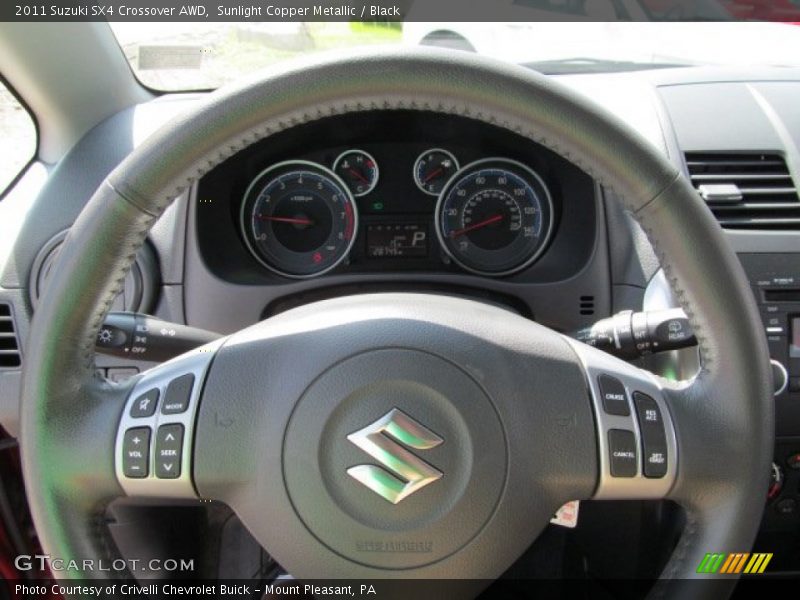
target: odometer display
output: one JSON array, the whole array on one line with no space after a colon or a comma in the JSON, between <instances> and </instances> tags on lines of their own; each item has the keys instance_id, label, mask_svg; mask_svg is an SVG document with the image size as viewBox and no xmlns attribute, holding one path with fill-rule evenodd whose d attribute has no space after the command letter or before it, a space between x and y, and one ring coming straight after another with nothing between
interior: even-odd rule
<instances>
[{"instance_id":1,"label":"odometer display","mask_svg":"<svg viewBox=\"0 0 800 600\"><path fill-rule=\"evenodd\" d=\"M254 257L270 269L285 276L302 278L318 275L335 267L348 255L353 243L357 225L357 209L349 189L339 177L321 165L305 161L289 161L274 165L259 174L246 191L241 214L241 222L245 240Z\"/></svg>"},{"instance_id":2,"label":"odometer display","mask_svg":"<svg viewBox=\"0 0 800 600\"><path fill-rule=\"evenodd\" d=\"M461 169L443 189L437 204L436 220L439 239L449 256L464 269L480 274L498 276L514 273L532 264L544 249L552 228L552 203L548 190L540 177L525 165L508 159L494 158L477 161Z\"/></svg>"}]
</instances>

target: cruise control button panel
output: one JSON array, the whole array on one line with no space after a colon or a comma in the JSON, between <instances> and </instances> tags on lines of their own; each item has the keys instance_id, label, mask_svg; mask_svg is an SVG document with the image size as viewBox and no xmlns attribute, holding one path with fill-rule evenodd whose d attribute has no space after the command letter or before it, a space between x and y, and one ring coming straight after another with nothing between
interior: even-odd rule
<instances>
[{"instance_id":1,"label":"cruise control button panel","mask_svg":"<svg viewBox=\"0 0 800 600\"><path fill-rule=\"evenodd\" d=\"M578 356L584 369L594 414L597 433L599 477L593 497L597 499L658 499L667 497L675 481L678 467L677 440L667 403L668 393L661 380L646 371L594 347L565 338Z\"/></svg>"}]
</instances>

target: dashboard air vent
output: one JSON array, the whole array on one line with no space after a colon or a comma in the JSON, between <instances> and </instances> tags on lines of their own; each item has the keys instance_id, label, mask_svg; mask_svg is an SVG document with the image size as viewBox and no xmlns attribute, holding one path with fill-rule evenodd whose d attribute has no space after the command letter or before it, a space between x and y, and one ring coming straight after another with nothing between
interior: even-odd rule
<instances>
[{"instance_id":1,"label":"dashboard air vent","mask_svg":"<svg viewBox=\"0 0 800 600\"><path fill-rule=\"evenodd\" d=\"M777 154L686 153L686 160L692 184L706 202L722 226L729 229L767 229L800 230L800 198L784 158Z\"/></svg>"},{"instance_id":2,"label":"dashboard air vent","mask_svg":"<svg viewBox=\"0 0 800 600\"><path fill-rule=\"evenodd\" d=\"M0 303L0 369L9 368L18 368L21 364L21 358L10 304L4 303Z\"/></svg>"}]
</instances>

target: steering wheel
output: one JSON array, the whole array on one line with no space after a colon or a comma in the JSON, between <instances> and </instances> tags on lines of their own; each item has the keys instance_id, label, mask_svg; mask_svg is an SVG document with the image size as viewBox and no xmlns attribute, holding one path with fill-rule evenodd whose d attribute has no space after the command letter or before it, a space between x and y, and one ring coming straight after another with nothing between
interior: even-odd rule
<instances>
[{"instance_id":1,"label":"steering wheel","mask_svg":"<svg viewBox=\"0 0 800 600\"><path fill-rule=\"evenodd\" d=\"M686 510L686 526L653 593L679 598L704 596L711 581L690 584L705 553L749 551L763 508L774 435L768 354L756 307L740 265L712 216L677 170L619 120L550 79L524 69L472 55L429 49L338 56L292 64L257 81L211 94L202 107L168 124L134 151L103 182L72 227L31 328L21 403L23 473L34 522L46 554L67 560L117 558L102 516L108 503L124 495L213 499L229 504L260 544L297 578L465 578L489 580L499 577L545 528L555 511L568 500L670 498ZM112 384L94 375L93 352L97 332L146 234L167 206L203 174L248 145L301 124L348 112L397 109L456 114L517 132L568 158L617 195L647 233L699 342L703 369L692 381L671 383L505 310L460 298L409 294L362 295L319 302L289 311L149 370L125 384ZM715 577L715 593L729 593L737 577Z\"/></svg>"}]
</instances>

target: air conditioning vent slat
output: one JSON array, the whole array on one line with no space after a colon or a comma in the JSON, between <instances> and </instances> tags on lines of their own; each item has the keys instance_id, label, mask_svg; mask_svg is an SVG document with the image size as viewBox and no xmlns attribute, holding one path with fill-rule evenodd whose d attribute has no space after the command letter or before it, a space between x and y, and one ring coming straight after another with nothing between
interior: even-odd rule
<instances>
[{"instance_id":1,"label":"air conditioning vent slat","mask_svg":"<svg viewBox=\"0 0 800 600\"><path fill-rule=\"evenodd\" d=\"M796 191L794 187L770 188L753 188L739 187L741 194L764 195L781 195L796 196Z\"/></svg>"},{"instance_id":2,"label":"air conditioning vent slat","mask_svg":"<svg viewBox=\"0 0 800 600\"><path fill-rule=\"evenodd\" d=\"M791 229L800 228L800 218L776 219L778 218L750 218L719 216L718 220L722 226L729 226L737 228L776 228Z\"/></svg>"},{"instance_id":3,"label":"air conditioning vent slat","mask_svg":"<svg viewBox=\"0 0 800 600\"><path fill-rule=\"evenodd\" d=\"M723 227L734 229L773 229L800 230L800 198L794 181L783 157L777 154L741 153L686 153L686 163L693 186L699 191L701 186L710 209ZM724 199L711 191L718 188L729 191Z\"/></svg>"},{"instance_id":4,"label":"air conditioning vent slat","mask_svg":"<svg viewBox=\"0 0 800 600\"><path fill-rule=\"evenodd\" d=\"M736 180L748 181L755 180L772 180L787 181L791 182L791 178L788 174L784 175L778 174L765 174L725 173L723 174L700 174L692 175L692 180L697 182L708 181L719 181L728 182Z\"/></svg>"},{"instance_id":5,"label":"air conditioning vent slat","mask_svg":"<svg viewBox=\"0 0 800 600\"><path fill-rule=\"evenodd\" d=\"M782 211L791 211L797 208L788 203L760 203L747 203L729 204L721 203L719 204L709 203L709 207L715 212L740 211L767 210Z\"/></svg>"},{"instance_id":6,"label":"air conditioning vent slat","mask_svg":"<svg viewBox=\"0 0 800 600\"><path fill-rule=\"evenodd\" d=\"M761 160L749 160L745 159L739 160L687 160L687 165L690 169L695 168L704 168L713 167L717 168L728 167L755 167L761 169L769 167L784 167L784 162L779 159L771 160L767 159Z\"/></svg>"},{"instance_id":7,"label":"air conditioning vent slat","mask_svg":"<svg viewBox=\"0 0 800 600\"><path fill-rule=\"evenodd\" d=\"M18 340L15 330L14 322L10 304L6 303L0 303L0 369L19 368L21 365L21 357Z\"/></svg>"}]
</instances>

